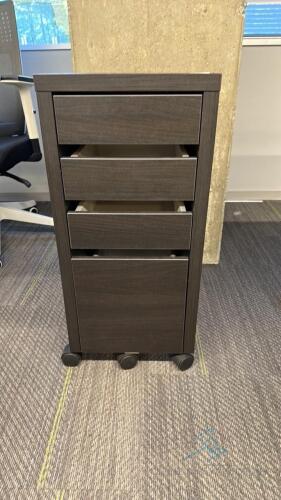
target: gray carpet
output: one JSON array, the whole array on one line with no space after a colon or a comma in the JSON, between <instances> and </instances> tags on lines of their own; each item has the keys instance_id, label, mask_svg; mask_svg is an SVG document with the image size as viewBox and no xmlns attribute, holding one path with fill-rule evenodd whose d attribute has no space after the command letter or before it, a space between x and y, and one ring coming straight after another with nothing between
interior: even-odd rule
<instances>
[{"instance_id":1,"label":"gray carpet","mask_svg":"<svg viewBox=\"0 0 281 500\"><path fill-rule=\"evenodd\" d=\"M0 402L0 498L7 499L211 499L279 499L281 495L281 299L280 295L281 281L281 203L227 204L220 266L205 266L203 271L195 362L191 370L182 373L163 358L144 358L133 371L122 371L116 362L109 359L86 360L77 368L64 368L60 361L60 354L67 338L60 280L54 236L49 229L13 223L3 223L4 266L0 271L1 355Z\"/></svg>"}]
</instances>

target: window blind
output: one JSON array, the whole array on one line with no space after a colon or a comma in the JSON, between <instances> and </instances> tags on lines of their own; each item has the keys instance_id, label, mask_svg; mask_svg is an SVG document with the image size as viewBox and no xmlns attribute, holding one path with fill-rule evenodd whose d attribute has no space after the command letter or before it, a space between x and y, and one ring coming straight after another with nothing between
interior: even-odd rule
<instances>
[{"instance_id":1,"label":"window blind","mask_svg":"<svg viewBox=\"0 0 281 500\"><path fill-rule=\"evenodd\" d=\"M247 4L246 9L245 15L244 36L247 37L262 37L281 36L281 2L279 3L251 3Z\"/></svg>"}]
</instances>

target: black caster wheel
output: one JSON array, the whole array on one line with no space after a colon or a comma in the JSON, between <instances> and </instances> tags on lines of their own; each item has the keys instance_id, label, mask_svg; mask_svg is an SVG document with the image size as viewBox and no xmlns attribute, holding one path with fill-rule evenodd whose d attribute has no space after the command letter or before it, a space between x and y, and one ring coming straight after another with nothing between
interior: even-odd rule
<instances>
[{"instance_id":1,"label":"black caster wheel","mask_svg":"<svg viewBox=\"0 0 281 500\"><path fill-rule=\"evenodd\" d=\"M70 367L78 366L81 360L81 354L71 352L70 349L69 345L66 345L62 354L61 358L64 365Z\"/></svg>"},{"instance_id":2,"label":"black caster wheel","mask_svg":"<svg viewBox=\"0 0 281 500\"><path fill-rule=\"evenodd\" d=\"M137 354L126 353L122 353L117 356L117 360L122 369L126 370L134 368L137 364L138 360L138 358Z\"/></svg>"},{"instance_id":3,"label":"black caster wheel","mask_svg":"<svg viewBox=\"0 0 281 500\"><path fill-rule=\"evenodd\" d=\"M171 359L181 371L184 371L188 369L192 366L194 360L194 356L191 354L175 354L177 355L173 355Z\"/></svg>"}]
</instances>

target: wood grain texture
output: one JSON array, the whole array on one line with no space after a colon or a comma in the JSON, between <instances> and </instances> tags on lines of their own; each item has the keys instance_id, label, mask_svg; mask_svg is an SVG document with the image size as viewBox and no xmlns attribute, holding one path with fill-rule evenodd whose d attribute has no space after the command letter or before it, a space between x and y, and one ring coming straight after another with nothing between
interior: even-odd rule
<instances>
[{"instance_id":1,"label":"wood grain texture","mask_svg":"<svg viewBox=\"0 0 281 500\"><path fill-rule=\"evenodd\" d=\"M139 213L102 213L68 212L68 221L71 247L74 249L161 249L174 250L189 249L190 243L192 221L192 217L191 213L147 213L143 214Z\"/></svg>"},{"instance_id":2,"label":"wood grain texture","mask_svg":"<svg viewBox=\"0 0 281 500\"><path fill-rule=\"evenodd\" d=\"M100 258L85 259L73 258L72 263L76 291L78 315L82 352L100 352L105 353L130 351L145 352L182 352L182 343L184 323L185 301L185 294L188 264L188 259L104 259Z\"/></svg>"},{"instance_id":3,"label":"wood grain texture","mask_svg":"<svg viewBox=\"0 0 281 500\"><path fill-rule=\"evenodd\" d=\"M81 352L79 337L73 279L72 274L71 259L68 230L62 180L60 169L60 163L58 153L56 131L55 120L53 108L53 101L51 93L42 93L38 92L37 96L43 140L44 150L52 207L58 251L64 299L69 340L72 352Z\"/></svg>"},{"instance_id":4,"label":"wood grain texture","mask_svg":"<svg viewBox=\"0 0 281 500\"><path fill-rule=\"evenodd\" d=\"M202 264L205 230L207 212L213 155L217 117L218 102L219 93L204 93L203 102L201 128L195 192L195 198L193 208L193 217L192 236L190 254L190 262L188 278L185 331L184 348L184 352L193 352L195 340L198 305Z\"/></svg>"},{"instance_id":5,"label":"wood grain texture","mask_svg":"<svg viewBox=\"0 0 281 500\"><path fill-rule=\"evenodd\" d=\"M61 158L61 164L65 196L66 200L81 200L85 199L104 200L193 200L194 196L196 165L195 159L129 159L87 159Z\"/></svg>"},{"instance_id":6,"label":"wood grain texture","mask_svg":"<svg viewBox=\"0 0 281 500\"><path fill-rule=\"evenodd\" d=\"M220 89L221 81L221 75L213 73L211 74L202 73L180 74L147 74L120 74L116 75L112 74L81 74L44 74L34 75L35 86L37 91L66 92L154 92L175 92L179 91L188 92L217 91Z\"/></svg>"},{"instance_id":7,"label":"wood grain texture","mask_svg":"<svg viewBox=\"0 0 281 500\"><path fill-rule=\"evenodd\" d=\"M58 138L59 144L171 144L198 144L199 136L202 95L132 95L54 95L54 102Z\"/></svg>"}]
</instances>

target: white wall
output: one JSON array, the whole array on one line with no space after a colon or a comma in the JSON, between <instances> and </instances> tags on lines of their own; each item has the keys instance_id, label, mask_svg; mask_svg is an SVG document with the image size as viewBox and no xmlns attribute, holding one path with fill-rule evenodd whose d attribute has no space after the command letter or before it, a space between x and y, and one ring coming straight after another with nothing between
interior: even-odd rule
<instances>
[{"instance_id":1,"label":"white wall","mask_svg":"<svg viewBox=\"0 0 281 500\"><path fill-rule=\"evenodd\" d=\"M243 46L242 55L240 77L237 100L237 107L234 131L228 188L225 199L266 199L281 198L281 51L281 46L271 46L263 47ZM36 163L23 163L12 170L30 180L33 184L30 189L14 181L1 178L0 187L0 195L2 199L28 198L32 197L38 200L48 199L48 187L44 163L43 161ZM37 73L62 72L72 72L71 50L53 50L51 51L26 51L22 52L23 74L30 75Z\"/></svg>"},{"instance_id":2,"label":"white wall","mask_svg":"<svg viewBox=\"0 0 281 500\"><path fill-rule=\"evenodd\" d=\"M281 46L243 46L242 53L240 76L237 100L237 106L234 130L229 179L226 199L281 199Z\"/></svg>"},{"instance_id":3,"label":"white wall","mask_svg":"<svg viewBox=\"0 0 281 500\"><path fill-rule=\"evenodd\" d=\"M0 199L5 200L27 199L44 200L49 199L48 186L44 158L40 162L32 163L25 162L20 164L12 169L12 173L28 179L32 184L32 188L27 188L23 185L13 180L1 177L0 188ZM68 72L72 72L71 50L43 50L41 51L22 51L22 66L24 75L31 76L36 73ZM37 111L36 97L34 92L34 107Z\"/></svg>"}]
</instances>

